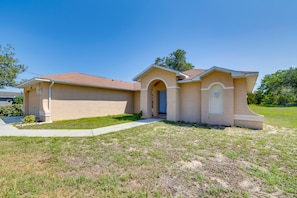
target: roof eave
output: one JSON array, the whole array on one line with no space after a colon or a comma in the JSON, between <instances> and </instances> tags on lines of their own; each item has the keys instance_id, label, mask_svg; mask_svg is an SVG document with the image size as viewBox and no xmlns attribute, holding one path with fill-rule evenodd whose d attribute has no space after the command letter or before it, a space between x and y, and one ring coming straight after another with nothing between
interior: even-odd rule
<instances>
[{"instance_id":1,"label":"roof eave","mask_svg":"<svg viewBox=\"0 0 297 198\"><path fill-rule=\"evenodd\" d=\"M230 73L233 78L244 78L249 76L253 76L257 75L258 77L258 72L244 72L232 70L219 67L215 66L213 66L213 67L205 71L193 78L193 80L201 80L201 78L202 78L210 73L214 71L218 71L226 73Z\"/></svg>"},{"instance_id":2,"label":"roof eave","mask_svg":"<svg viewBox=\"0 0 297 198\"><path fill-rule=\"evenodd\" d=\"M54 81L56 83L61 84L74 85L87 87L102 88L106 89L119 90L133 91L137 91L134 87L134 85L132 89L126 88L113 87L109 86L102 86L91 84L80 83L70 82L55 80L51 80Z\"/></svg>"},{"instance_id":3,"label":"roof eave","mask_svg":"<svg viewBox=\"0 0 297 198\"><path fill-rule=\"evenodd\" d=\"M187 83L195 82L199 82L202 80L200 79L194 79L196 80L192 79L188 79L190 80L183 80L177 81L178 84Z\"/></svg>"},{"instance_id":4,"label":"roof eave","mask_svg":"<svg viewBox=\"0 0 297 198\"><path fill-rule=\"evenodd\" d=\"M17 86L17 88L23 88L31 86L39 82L49 82L52 80L40 78L34 78L32 79L20 84L20 85Z\"/></svg>"},{"instance_id":5,"label":"roof eave","mask_svg":"<svg viewBox=\"0 0 297 198\"><path fill-rule=\"evenodd\" d=\"M181 72L174 70L164 67L156 65L152 65L148 67L132 79L133 81L137 81L139 82L142 76L149 71L154 68L156 68L171 72L176 74L176 76L183 77L183 78L187 78L188 76L185 74L184 74Z\"/></svg>"},{"instance_id":6,"label":"roof eave","mask_svg":"<svg viewBox=\"0 0 297 198\"><path fill-rule=\"evenodd\" d=\"M246 80L247 88L248 93L252 93L253 90L256 83L258 77L258 73L257 72L253 72L257 75L250 75L246 76Z\"/></svg>"},{"instance_id":7,"label":"roof eave","mask_svg":"<svg viewBox=\"0 0 297 198\"><path fill-rule=\"evenodd\" d=\"M107 86L101 86L89 84L79 83L63 81L50 79L42 78L34 78L21 84L16 87L21 88L29 87L40 82L53 82L61 84L76 85L80 86L91 87L101 88L117 90L121 90L136 91L136 90L133 85L133 87L132 89L126 88L111 87Z\"/></svg>"}]
</instances>

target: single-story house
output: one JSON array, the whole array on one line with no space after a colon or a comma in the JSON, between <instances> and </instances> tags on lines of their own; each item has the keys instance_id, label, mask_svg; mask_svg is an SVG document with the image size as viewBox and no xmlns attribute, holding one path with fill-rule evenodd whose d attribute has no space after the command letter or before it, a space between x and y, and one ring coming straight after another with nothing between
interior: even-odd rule
<instances>
[{"instance_id":1,"label":"single-story house","mask_svg":"<svg viewBox=\"0 0 297 198\"><path fill-rule=\"evenodd\" d=\"M16 92L2 92L1 90L0 95L0 106L5 106L11 104L15 103L14 102L14 98L22 95L22 93Z\"/></svg>"},{"instance_id":2,"label":"single-story house","mask_svg":"<svg viewBox=\"0 0 297 198\"><path fill-rule=\"evenodd\" d=\"M143 112L143 118L157 117L159 116L172 121L181 121L202 123L218 125L250 127L248 128L262 129L264 117L254 113L248 108L247 101L247 93L252 91L258 76L258 72L238 71L217 67L216 66L206 70L198 69L193 69L183 72L178 71L159 66L153 65L144 70L133 79L135 83L126 82L78 73L71 73L37 77L23 83L19 87L24 88L24 114L34 114L43 121L50 121L88 117L111 115L126 113L134 113Z\"/></svg>"}]
</instances>

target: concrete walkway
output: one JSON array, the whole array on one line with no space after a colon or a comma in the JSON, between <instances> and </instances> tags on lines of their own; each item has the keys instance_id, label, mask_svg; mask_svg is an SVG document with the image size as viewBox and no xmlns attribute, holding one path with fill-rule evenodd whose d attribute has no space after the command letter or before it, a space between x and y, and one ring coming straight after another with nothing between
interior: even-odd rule
<instances>
[{"instance_id":1,"label":"concrete walkway","mask_svg":"<svg viewBox=\"0 0 297 198\"><path fill-rule=\"evenodd\" d=\"M95 129L79 130L51 130L29 129L18 129L12 125L13 122L11 121L7 123L4 121L2 121L6 119L0 119L0 136L17 136L38 137L81 137L96 136L112 132L116 132L127 129L152 123L157 122L162 120L160 119L146 119L127 123L110 126ZM18 120L17 118L14 119Z\"/></svg>"}]
</instances>

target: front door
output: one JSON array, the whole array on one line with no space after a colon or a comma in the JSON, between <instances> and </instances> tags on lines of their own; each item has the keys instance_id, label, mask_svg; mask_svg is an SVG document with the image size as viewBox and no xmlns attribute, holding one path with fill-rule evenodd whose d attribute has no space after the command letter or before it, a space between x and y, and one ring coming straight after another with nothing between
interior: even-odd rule
<instances>
[{"instance_id":1,"label":"front door","mask_svg":"<svg viewBox=\"0 0 297 198\"><path fill-rule=\"evenodd\" d=\"M162 91L158 91L158 113L161 114L166 114L167 112L167 95L166 90Z\"/></svg>"}]
</instances>

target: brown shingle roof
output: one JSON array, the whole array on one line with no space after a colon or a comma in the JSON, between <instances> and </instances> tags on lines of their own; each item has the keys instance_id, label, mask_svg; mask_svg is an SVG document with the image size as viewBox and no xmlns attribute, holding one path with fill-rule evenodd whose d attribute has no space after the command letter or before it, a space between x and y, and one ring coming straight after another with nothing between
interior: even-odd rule
<instances>
[{"instance_id":1,"label":"brown shingle roof","mask_svg":"<svg viewBox=\"0 0 297 198\"><path fill-rule=\"evenodd\" d=\"M67 74L62 74L43 76L39 78L42 79L46 79L55 81L59 83L72 84L86 86L90 86L106 88L129 90L135 91L140 89L140 83L133 83L110 79L101 77L78 73L65 73Z\"/></svg>"},{"instance_id":2,"label":"brown shingle roof","mask_svg":"<svg viewBox=\"0 0 297 198\"><path fill-rule=\"evenodd\" d=\"M192 69L190 70L184 71L183 73L187 75L188 76L190 77L186 79L191 79L205 71L207 70L201 69Z\"/></svg>"}]
</instances>

